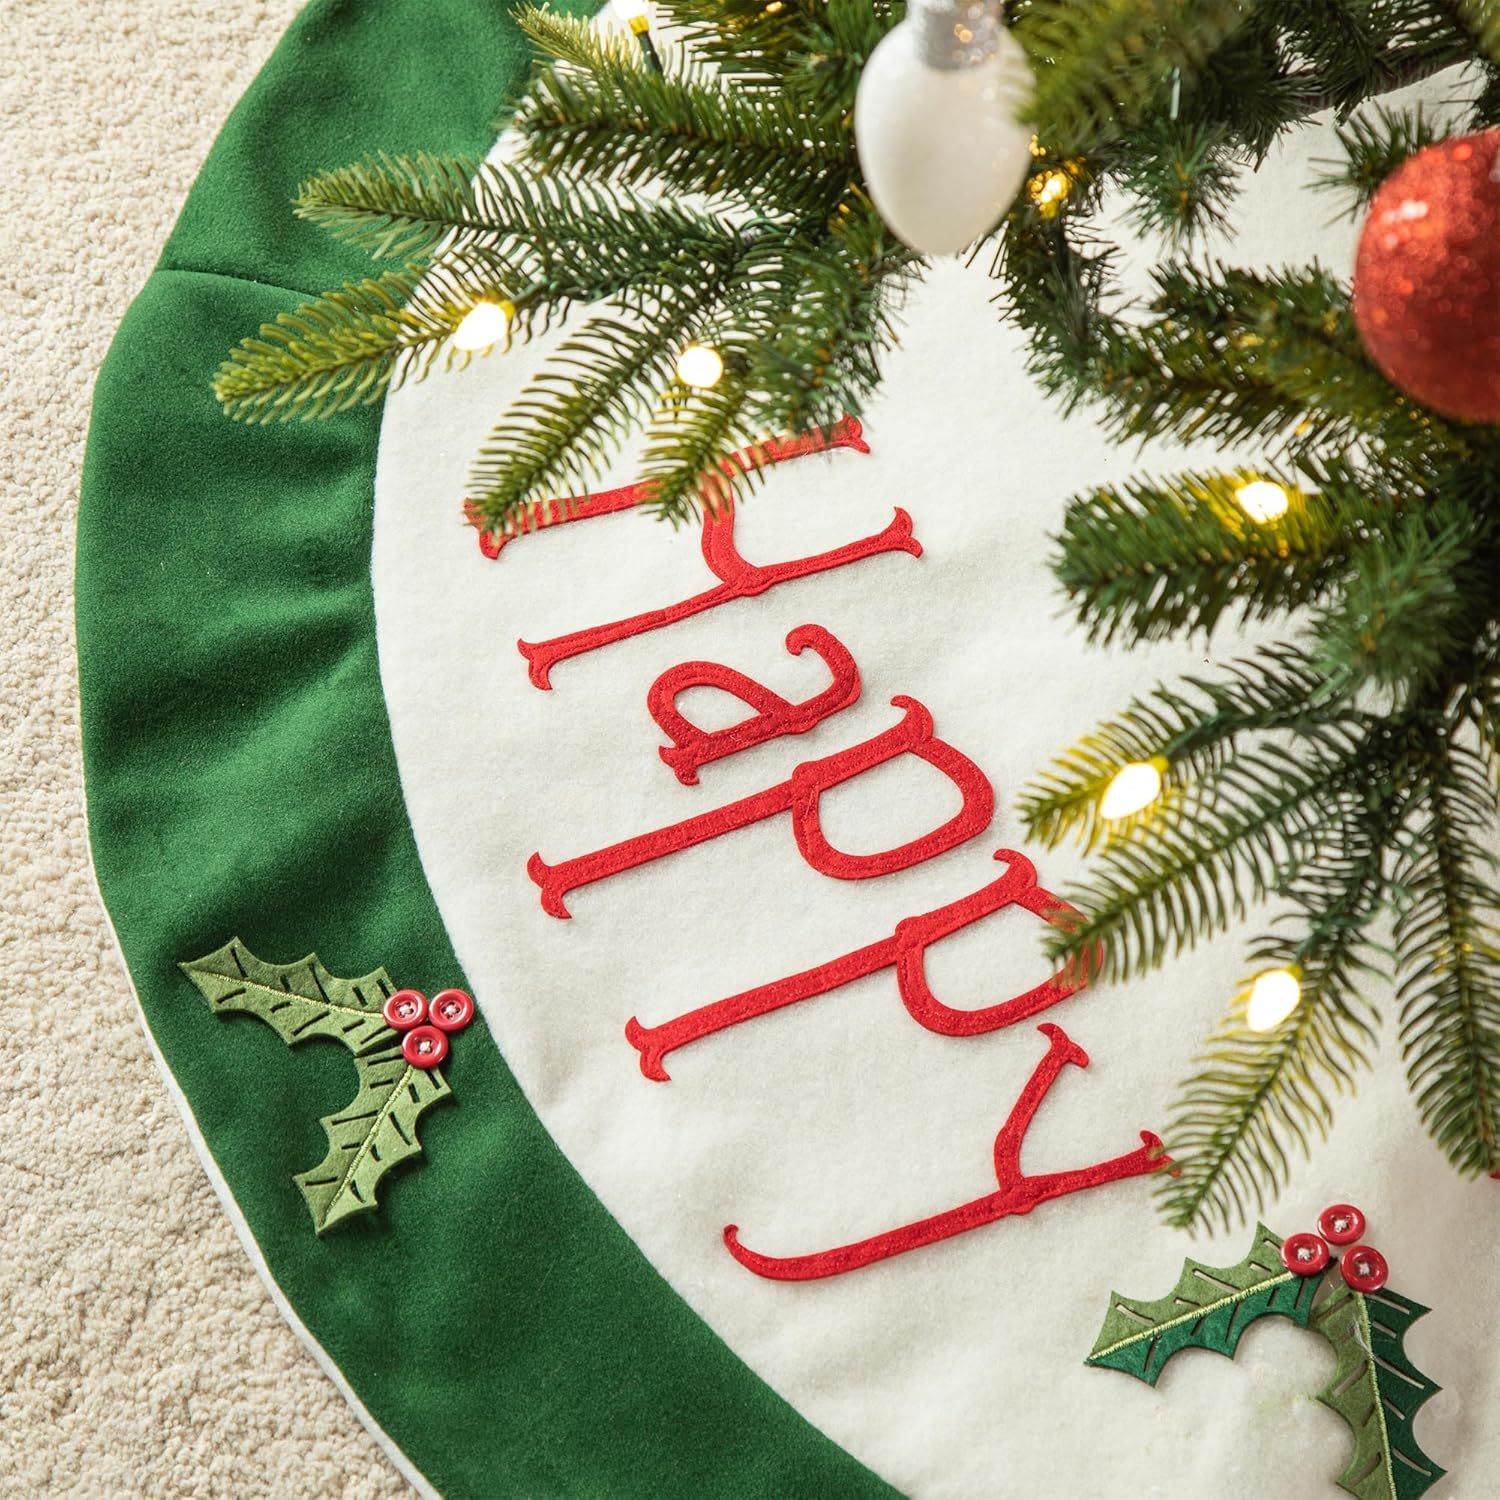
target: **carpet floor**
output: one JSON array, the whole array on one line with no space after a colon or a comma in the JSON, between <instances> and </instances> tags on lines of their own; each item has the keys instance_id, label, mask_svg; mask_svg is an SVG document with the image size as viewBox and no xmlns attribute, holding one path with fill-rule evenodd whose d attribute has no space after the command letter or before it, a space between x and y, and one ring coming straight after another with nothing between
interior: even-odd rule
<instances>
[{"instance_id":1,"label":"carpet floor","mask_svg":"<svg viewBox=\"0 0 1500 1500\"><path fill-rule=\"evenodd\" d=\"M0 346L7 350L0 401L0 983L15 1046L0 1093L0 1494L38 1496L388 1496L406 1488L274 1309L210 1190L152 1059L90 875L83 810L71 593L75 509L93 379L121 316L144 282L218 128L297 10L297 0L8 0L0 58Z\"/></svg>"}]
</instances>

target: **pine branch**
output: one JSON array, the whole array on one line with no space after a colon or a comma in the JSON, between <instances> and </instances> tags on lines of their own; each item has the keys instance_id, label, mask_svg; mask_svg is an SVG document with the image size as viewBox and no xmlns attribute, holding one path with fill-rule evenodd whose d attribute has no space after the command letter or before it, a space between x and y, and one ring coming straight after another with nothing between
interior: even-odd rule
<instances>
[{"instance_id":1,"label":"pine branch","mask_svg":"<svg viewBox=\"0 0 1500 1500\"><path fill-rule=\"evenodd\" d=\"M1131 134L1130 149L1113 175L1133 199L1128 218L1139 231L1163 234L1173 246L1188 244L1209 230L1223 226L1238 188L1240 171L1248 163L1244 152L1220 126L1156 115Z\"/></svg>"},{"instance_id":2,"label":"pine branch","mask_svg":"<svg viewBox=\"0 0 1500 1500\"><path fill-rule=\"evenodd\" d=\"M1072 500L1066 510L1052 567L1094 643L1152 641L1184 631L1211 632L1228 610L1237 610L1242 621L1260 619L1315 599L1331 586L1345 560L1340 518L1324 496L1299 492L1290 477L1278 477L1294 503L1274 528L1254 522L1233 497L1254 475L1189 474L1162 481L1134 480Z\"/></svg>"},{"instance_id":3,"label":"pine branch","mask_svg":"<svg viewBox=\"0 0 1500 1500\"><path fill-rule=\"evenodd\" d=\"M1490 61L1500 65L1500 0L1455 0L1457 10Z\"/></svg>"},{"instance_id":4,"label":"pine branch","mask_svg":"<svg viewBox=\"0 0 1500 1500\"><path fill-rule=\"evenodd\" d=\"M1496 859L1490 850L1500 802L1493 764L1454 745L1445 725L1431 738L1421 799L1423 819L1408 842L1395 877L1404 898L1395 929L1403 1044L1408 1078L1426 1127L1456 1167L1469 1174L1500 1171L1500 891L1492 877Z\"/></svg>"},{"instance_id":5,"label":"pine branch","mask_svg":"<svg viewBox=\"0 0 1500 1500\"><path fill-rule=\"evenodd\" d=\"M551 11L546 6L520 5L513 9L512 17L542 57L586 73L606 63L612 69L640 71L643 66L642 53L635 39L620 27L603 27L587 16L570 16Z\"/></svg>"},{"instance_id":6,"label":"pine branch","mask_svg":"<svg viewBox=\"0 0 1500 1500\"><path fill-rule=\"evenodd\" d=\"M1435 527L1464 532L1459 506L1446 504L1437 512L1418 483L1389 465L1387 471L1355 470L1341 459L1320 463L1304 454L1296 471L1232 475L1195 473L1102 487L1067 504L1052 566L1094 643L1150 641L1192 632L1208 635L1232 612L1243 622L1258 621L1326 598L1344 585L1356 565L1354 557L1365 546L1391 547L1404 526L1423 536ZM1238 498L1245 484L1267 479L1280 485L1289 503L1286 513L1269 522L1256 520Z\"/></svg>"},{"instance_id":7,"label":"pine branch","mask_svg":"<svg viewBox=\"0 0 1500 1500\"><path fill-rule=\"evenodd\" d=\"M218 374L216 392L230 414L252 422L317 416L378 400L387 389L426 374L469 310L481 300L506 300L515 308L514 334L528 337L536 320L550 321L574 304L650 290L691 291L743 255L741 235L722 221L690 210L584 187L572 194L513 172L456 159L379 157L315 179L302 189L302 211L330 232L380 254L442 248L439 260L419 276L420 262L303 305L242 344Z\"/></svg>"},{"instance_id":8,"label":"pine branch","mask_svg":"<svg viewBox=\"0 0 1500 1500\"><path fill-rule=\"evenodd\" d=\"M1386 177L1412 154L1442 138L1444 133L1426 118L1420 106L1411 111L1398 111L1379 104L1370 112L1353 116L1338 129L1337 136L1343 155L1342 159L1321 161L1312 185L1320 190L1340 192L1348 198L1344 216L1356 219L1367 206Z\"/></svg>"},{"instance_id":9,"label":"pine branch","mask_svg":"<svg viewBox=\"0 0 1500 1500\"><path fill-rule=\"evenodd\" d=\"M282 314L235 348L215 376L214 391L228 415L249 423L311 419L375 402L389 389L425 374L468 311L487 295L508 298L514 290L507 267L474 262L421 278L416 266L350 285Z\"/></svg>"},{"instance_id":10,"label":"pine branch","mask_svg":"<svg viewBox=\"0 0 1500 1500\"><path fill-rule=\"evenodd\" d=\"M995 302L1027 335L1026 370L1046 392L1060 399L1064 415L1099 397L1099 392L1136 381L1161 382L1162 372L1148 349L1103 308L1112 285L1118 250L1072 224L1066 214L1047 222L1012 213L993 260L990 274L1003 284Z\"/></svg>"},{"instance_id":11,"label":"pine branch","mask_svg":"<svg viewBox=\"0 0 1500 1500\"><path fill-rule=\"evenodd\" d=\"M1489 762L1492 780L1500 785L1500 622L1491 621L1488 627L1488 640L1482 639L1475 656L1468 686L1467 702L1462 710L1476 731L1479 743L1479 751Z\"/></svg>"},{"instance_id":12,"label":"pine branch","mask_svg":"<svg viewBox=\"0 0 1500 1500\"><path fill-rule=\"evenodd\" d=\"M1223 267L1204 268L1178 263L1156 269L1150 321L1128 324L1109 309L1114 252L1091 244L1077 225L1062 217L1049 227L1013 225L993 270L1006 283L1002 301L1031 336L1029 371L1070 410L1086 400L1103 403L1107 430L1119 438L1173 437L1231 442L1278 441L1297 454L1318 445L1333 449L1371 438L1394 457L1421 469L1435 455L1461 457L1471 450L1474 438L1398 393L1366 358L1341 287L1320 270L1267 276Z\"/></svg>"},{"instance_id":13,"label":"pine branch","mask_svg":"<svg viewBox=\"0 0 1500 1500\"><path fill-rule=\"evenodd\" d=\"M546 68L537 76L514 121L524 140L523 157L541 171L624 186L659 183L671 191L744 204L774 216L827 212L859 174L848 135L805 118L790 101L771 95L743 91L674 59L662 76L622 58L617 47L596 41L591 27L553 17L548 25L574 28L573 51L587 66Z\"/></svg>"},{"instance_id":14,"label":"pine branch","mask_svg":"<svg viewBox=\"0 0 1500 1500\"><path fill-rule=\"evenodd\" d=\"M1500 62L1480 66L1481 87L1470 105L1469 129L1477 130L1500 124Z\"/></svg>"},{"instance_id":15,"label":"pine branch","mask_svg":"<svg viewBox=\"0 0 1500 1500\"><path fill-rule=\"evenodd\" d=\"M1289 1019L1267 1036L1246 1027L1243 998L1206 1043L1194 1066L1199 1070L1178 1092L1165 1135L1181 1176L1162 1181L1157 1201L1167 1223L1185 1229L1232 1228L1287 1184L1292 1163L1285 1144L1288 1136L1305 1158L1314 1139L1325 1138L1334 1114L1329 1094L1351 1092L1356 1072L1371 1065L1375 1036L1373 1012L1360 995L1360 984L1376 971L1362 956L1364 931L1380 889L1373 865L1352 878L1353 915L1343 923L1327 924L1298 941L1263 939L1252 958L1258 967L1300 967L1301 1001Z\"/></svg>"},{"instance_id":16,"label":"pine branch","mask_svg":"<svg viewBox=\"0 0 1500 1500\"><path fill-rule=\"evenodd\" d=\"M1304 92L1307 114L1334 108L1343 119L1365 99L1404 88L1468 59L1473 48L1456 20L1452 0L1362 0L1351 6L1344 0L1324 0L1310 5L1306 0L1280 0L1275 10L1288 35L1314 65L1295 80ZM1340 24L1327 24L1333 11L1345 12Z\"/></svg>"},{"instance_id":17,"label":"pine branch","mask_svg":"<svg viewBox=\"0 0 1500 1500\"><path fill-rule=\"evenodd\" d=\"M1202 781L1157 804L1150 819L1132 825L1106 844L1084 881L1070 888L1066 896L1084 915L1069 927L1051 930L1044 941L1050 959L1060 963L1089 963L1105 977L1123 979L1149 971L1245 916L1250 902L1262 900L1339 846L1342 829L1379 766L1379 745L1343 726L1324 723L1299 737L1293 754L1265 749L1243 750Z\"/></svg>"},{"instance_id":18,"label":"pine branch","mask_svg":"<svg viewBox=\"0 0 1500 1500\"><path fill-rule=\"evenodd\" d=\"M1352 691L1364 685L1379 687L1408 702L1435 683L1446 668L1471 645L1476 628L1475 605L1485 594L1486 561L1480 547L1475 512L1441 495L1432 501L1382 518L1386 523L1356 538L1348 553L1348 564L1337 596L1314 615L1310 631L1317 642L1316 660L1328 677Z\"/></svg>"},{"instance_id":19,"label":"pine branch","mask_svg":"<svg viewBox=\"0 0 1500 1500\"><path fill-rule=\"evenodd\" d=\"M897 0L784 0L778 7L761 0L660 0L658 11L667 23L680 29L685 45L744 89L784 93L807 115L831 124L849 125L859 75L869 55L905 9Z\"/></svg>"},{"instance_id":20,"label":"pine branch","mask_svg":"<svg viewBox=\"0 0 1500 1500\"><path fill-rule=\"evenodd\" d=\"M1368 435L1392 451L1461 453L1466 445L1462 434L1397 391L1367 360L1342 288L1321 270L1268 276L1221 267L1206 270L1178 263L1155 273L1158 290L1152 306L1158 318L1143 334L1169 378L1167 390L1151 392L1148 402L1129 389L1107 393L1120 434L1141 437L1173 434L1185 439L1208 437L1226 441L1275 438L1294 428L1298 446L1342 447ZM1191 395L1173 399L1172 384L1184 383Z\"/></svg>"},{"instance_id":21,"label":"pine branch","mask_svg":"<svg viewBox=\"0 0 1500 1500\"><path fill-rule=\"evenodd\" d=\"M741 279L750 289L750 298L740 298L733 286L725 300L728 325L749 332L745 345L747 409L764 434L794 433L828 426L845 415L859 415L881 378L881 357L895 341L893 321L922 263L892 236L862 194L835 214L833 231L820 243L783 242L768 249L769 271L748 260Z\"/></svg>"},{"instance_id":22,"label":"pine branch","mask_svg":"<svg viewBox=\"0 0 1500 1500\"><path fill-rule=\"evenodd\" d=\"M1309 731L1334 717L1324 678L1299 651L1289 647L1268 647L1230 666L1224 679L1185 678L1181 689L1159 687L1146 699L1135 699L1121 716L1102 723L1053 762L1050 769L1032 780L1017 806L1028 836L1053 849L1072 835L1087 849L1132 825L1108 825L1097 811L1105 789L1124 765L1157 760L1165 763L1165 796L1178 796L1183 788L1218 771L1248 733L1274 730Z\"/></svg>"},{"instance_id":23,"label":"pine branch","mask_svg":"<svg viewBox=\"0 0 1500 1500\"><path fill-rule=\"evenodd\" d=\"M1206 59L1193 76L1181 109L1185 118L1221 126L1259 167L1279 135L1295 122L1305 120L1320 107L1319 94L1323 81L1317 69L1297 69L1293 49L1287 45L1285 10L1268 0L1261 0L1251 21Z\"/></svg>"},{"instance_id":24,"label":"pine branch","mask_svg":"<svg viewBox=\"0 0 1500 1500\"><path fill-rule=\"evenodd\" d=\"M296 212L340 240L367 250L372 256L409 261L439 252L476 250L524 266L531 280L566 280L616 291L632 285L670 281L701 266L702 261L721 262L739 252L738 231L722 219L676 204L582 183L563 187L554 180L463 157L379 155L311 179L299 192Z\"/></svg>"},{"instance_id":25,"label":"pine branch","mask_svg":"<svg viewBox=\"0 0 1500 1500\"><path fill-rule=\"evenodd\" d=\"M661 394L672 385L674 360L719 287L717 280L674 302L616 300L565 341L489 435L472 464L468 482L470 502L483 529L498 534L531 503L586 490L635 429L651 418Z\"/></svg>"},{"instance_id":26,"label":"pine branch","mask_svg":"<svg viewBox=\"0 0 1500 1500\"><path fill-rule=\"evenodd\" d=\"M1379 972L1370 962L1368 930L1385 896L1384 857L1407 801L1408 789L1385 781L1373 806L1343 824L1342 837L1290 890L1299 911L1287 920L1301 931L1300 937L1266 936L1251 947L1252 971L1286 967L1299 971L1302 997L1290 1017L1269 1033L1251 1031L1246 1022L1246 990L1208 1041L1176 1098L1165 1135L1180 1173L1159 1185L1158 1203L1168 1223L1181 1228L1228 1227L1255 1211L1288 1182L1291 1165L1287 1139L1306 1157L1314 1139L1325 1138L1333 1118L1332 1096L1352 1090L1356 1073L1370 1064L1377 1039L1375 1010L1361 994L1363 981Z\"/></svg>"},{"instance_id":27,"label":"pine branch","mask_svg":"<svg viewBox=\"0 0 1500 1500\"><path fill-rule=\"evenodd\" d=\"M1247 22L1255 0L1032 0L1016 18L1013 29L1032 60L1038 78L1031 116L1043 141L1066 154L1091 147L1141 120L1163 97L1174 71L1189 73Z\"/></svg>"},{"instance_id":28,"label":"pine branch","mask_svg":"<svg viewBox=\"0 0 1500 1500\"><path fill-rule=\"evenodd\" d=\"M650 487L649 507L670 519L686 519L700 504L711 515L725 514L735 503L737 482L746 470L732 463L719 467L720 455L752 447L765 436L745 420L746 393L743 377L728 371L716 386L705 391L676 386L665 396L648 430L641 466L643 478Z\"/></svg>"}]
</instances>

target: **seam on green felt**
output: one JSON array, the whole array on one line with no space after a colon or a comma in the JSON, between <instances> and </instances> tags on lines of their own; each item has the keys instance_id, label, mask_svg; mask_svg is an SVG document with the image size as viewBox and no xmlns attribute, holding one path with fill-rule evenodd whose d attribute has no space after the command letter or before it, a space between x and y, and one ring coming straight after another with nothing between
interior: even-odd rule
<instances>
[{"instance_id":1,"label":"seam on green felt","mask_svg":"<svg viewBox=\"0 0 1500 1500\"><path fill-rule=\"evenodd\" d=\"M314 298L320 294L281 283L232 273L207 270L186 266L159 266L151 273L153 277L185 276L192 277L203 277L215 280L259 287L306 299Z\"/></svg>"}]
</instances>

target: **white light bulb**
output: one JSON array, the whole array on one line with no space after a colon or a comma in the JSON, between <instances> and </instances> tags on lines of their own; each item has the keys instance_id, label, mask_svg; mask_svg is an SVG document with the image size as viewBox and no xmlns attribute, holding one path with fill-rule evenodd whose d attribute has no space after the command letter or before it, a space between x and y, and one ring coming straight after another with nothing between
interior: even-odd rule
<instances>
[{"instance_id":1,"label":"white light bulb","mask_svg":"<svg viewBox=\"0 0 1500 1500\"><path fill-rule=\"evenodd\" d=\"M1247 1003L1246 1023L1253 1032L1267 1032L1275 1028L1295 1010L1301 998L1301 986L1297 972L1289 967L1261 972L1253 981Z\"/></svg>"},{"instance_id":2,"label":"white light bulb","mask_svg":"<svg viewBox=\"0 0 1500 1500\"><path fill-rule=\"evenodd\" d=\"M1247 482L1239 486L1234 493L1236 501L1251 519L1263 523L1277 519L1286 513L1289 507L1289 498L1283 486L1272 481L1262 479Z\"/></svg>"},{"instance_id":3,"label":"white light bulb","mask_svg":"<svg viewBox=\"0 0 1500 1500\"><path fill-rule=\"evenodd\" d=\"M628 25L648 17L647 7L644 0L613 0L613 7L618 17Z\"/></svg>"},{"instance_id":4,"label":"white light bulb","mask_svg":"<svg viewBox=\"0 0 1500 1500\"><path fill-rule=\"evenodd\" d=\"M1101 799L1099 810L1101 816L1110 821L1122 819L1140 811L1156 800L1161 794L1163 782L1158 764L1148 761L1126 764L1110 781Z\"/></svg>"},{"instance_id":5,"label":"white light bulb","mask_svg":"<svg viewBox=\"0 0 1500 1500\"><path fill-rule=\"evenodd\" d=\"M675 368L678 379L686 386L707 389L717 384L724 372L723 360L716 350L706 345L691 344L685 347L677 358Z\"/></svg>"},{"instance_id":6,"label":"white light bulb","mask_svg":"<svg viewBox=\"0 0 1500 1500\"><path fill-rule=\"evenodd\" d=\"M1023 49L998 20L996 0L912 0L906 19L880 42L865 65L856 96L855 129L859 158L873 201L892 230L911 247L931 255L957 254L998 222L1022 185L1032 163L1030 128L1019 121L1034 82Z\"/></svg>"},{"instance_id":7,"label":"white light bulb","mask_svg":"<svg viewBox=\"0 0 1500 1500\"><path fill-rule=\"evenodd\" d=\"M473 352L487 349L508 335L515 308L509 303L484 300L475 304L460 322L452 337L452 345L461 351Z\"/></svg>"}]
</instances>

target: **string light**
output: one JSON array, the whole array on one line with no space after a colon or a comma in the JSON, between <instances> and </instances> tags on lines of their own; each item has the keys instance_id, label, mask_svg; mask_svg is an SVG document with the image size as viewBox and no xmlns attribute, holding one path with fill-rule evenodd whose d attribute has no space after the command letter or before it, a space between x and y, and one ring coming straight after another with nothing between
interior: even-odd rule
<instances>
[{"instance_id":1,"label":"string light","mask_svg":"<svg viewBox=\"0 0 1500 1500\"><path fill-rule=\"evenodd\" d=\"M1234 492L1234 499L1252 520L1262 523L1270 522L1283 516L1289 508L1289 497L1283 486L1270 480L1258 479L1242 483Z\"/></svg>"},{"instance_id":2,"label":"string light","mask_svg":"<svg viewBox=\"0 0 1500 1500\"><path fill-rule=\"evenodd\" d=\"M1267 970L1256 976L1251 985L1246 1010L1246 1023L1251 1030L1259 1033L1269 1032L1279 1025L1295 1010L1301 999L1301 985L1298 971L1293 967Z\"/></svg>"},{"instance_id":3,"label":"string light","mask_svg":"<svg viewBox=\"0 0 1500 1500\"><path fill-rule=\"evenodd\" d=\"M1029 199L1045 217L1053 217L1072 191L1072 180L1068 173L1058 168L1032 177L1029 181L1027 191Z\"/></svg>"},{"instance_id":4,"label":"string light","mask_svg":"<svg viewBox=\"0 0 1500 1500\"><path fill-rule=\"evenodd\" d=\"M690 344L679 353L675 366L677 377L684 385L701 389L711 388L719 382L724 372L723 360L718 351L708 345Z\"/></svg>"},{"instance_id":5,"label":"string light","mask_svg":"<svg viewBox=\"0 0 1500 1500\"><path fill-rule=\"evenodd\" d=\"M953 255L963 250L1001 220L1031 168L1031 130L1022 123L1035 82L1025 50L1002 22L1000 0L909 0L903 21L886 33L861 70L853 119L858 156L870 196L883 219L906 244L928 255Z\"/></svg>"},{"instance_id":6,"label":"string light","mask_svg":"<svg viewBox=\"0 0 1500 1500\"><path fill-rule=\"evenodd\" d=\"M1122 819L1141 811L1160 797L1163 785L1162 765L1158 760L1129 763L1118 771L1109 783L1100 801L1099 812L1104 819L1111 821Z\"/></svg>"},{"instance_id":7,"label":"string light","mask_svg":"<svg viewBox=\"0 0 1500 1500\"><path fill-rule=\"evenodd\" d=\"M614 0L615 12L637 38L643 53L652 69L659 74L663 72L661 58L650 35L650 19L645 0Z\"/></svg>"},{"instance_id":8,"label":"string light","mask_svg":"<svg viewBox=\"0 0 1500 1500\"><path fill-rule=\"evenodd\" d=\"M452 336L452 345L461 351L474 352L488 349L503 338L508 338L515 311L514 305L507 301L482 300L474 305L461 321Z\"/></svg>"}]
</instances>

